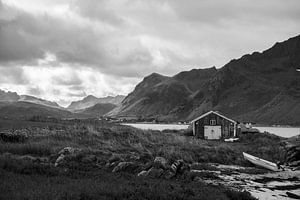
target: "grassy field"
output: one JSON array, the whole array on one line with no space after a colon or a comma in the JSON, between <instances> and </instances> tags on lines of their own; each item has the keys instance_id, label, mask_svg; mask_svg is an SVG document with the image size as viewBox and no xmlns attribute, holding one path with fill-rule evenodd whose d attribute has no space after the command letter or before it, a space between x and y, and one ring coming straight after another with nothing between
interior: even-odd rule
<instances>
[{"instance_id":1,"label":"grassy field","mask_svg":"<svg viewBox=\"0 0 300 200\"><path fill-rule=\"evenodd\" d=\"M43 165L2 156L0 160L0 179L5 181L0 182L0 199L252 199L248 193L235 192L222 186L213 186L194 181L185 176L169 180L138 177L131 173L112 173L110 169L104 167L105 163L115 155L126 159L133 156L139 156L141 164L146 164L152 161L157 156L161 156L167 159L170 163L175 160L182 159L187 163L208 163L233 164L245 166L251 165L242 158L242 151L273 161L282 160L284 155L280 145L282 138L267 134L255 134L242 136L239 143L226 143L218 141L207 141L188 136L186 131L148 131L120 125L90 120L77 120L53 123L37 122L37 126L31 125L22 127L18 125L18 131L28 136L24 142L0 142L0 154L10 153L17 156L27 155L51 159L61 149L68 146L81 149L82 154L93 154L99 159L100 167L86 165L78 166L78 163L67 171L61 168L56 168L52 165ZM6 129L2 125L2 130Z\"/></svg>"}]
</instances>

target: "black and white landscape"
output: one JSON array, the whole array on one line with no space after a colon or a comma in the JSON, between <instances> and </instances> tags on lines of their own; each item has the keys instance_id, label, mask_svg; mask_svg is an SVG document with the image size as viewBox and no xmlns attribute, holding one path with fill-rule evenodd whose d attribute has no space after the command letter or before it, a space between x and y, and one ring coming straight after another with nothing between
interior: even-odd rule
<instances>
[{"instance_id":1,"label":"black and white landscape","mask_svg":"<svg viewBox=\"0 0 300 200\"><path fill-rule=\"evenodd\" d=\"M251 0L189 0L185 1L173 0L107 0L63 0L59 1L41 0L0 0L0 199L232 199L300 199L300 4L299 0Z\"/></svg>"}]
</instances>

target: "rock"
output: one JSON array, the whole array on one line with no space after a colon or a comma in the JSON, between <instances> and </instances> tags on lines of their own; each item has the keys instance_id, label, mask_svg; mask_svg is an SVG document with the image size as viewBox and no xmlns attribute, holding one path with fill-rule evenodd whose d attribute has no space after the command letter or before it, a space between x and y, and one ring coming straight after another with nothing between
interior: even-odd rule
<instances>
[{"instance_id":1,"label":"rock","mask_svg":"<svg viewBox=\"0 0 300 200\"><path fill-rule=\"evenodd\" d=\"M148 171L142 170L144 171L141 171L140 174L139 172L137 176L148 176Z\"/></svg>"},{"instance_id":2,"label":"rock","mask_svg":"<svg viewBox=\"0 0 300 200\"><path fill-rule=\"evenodd\" d=\"M18 159L32 162L36 162L39 160L37 158L29 155L26 155L18 157Z\"/></svg>"},{"instance_id":3,"label":"rock","mask_svg":"<svg viewBox=\"0 0 300 200\"><path fill-rule=\"evenodd\" d=\"M175 174L176 174L182 166L184 162L182 161L184 160L176 160L173 164L172 162L171 169Z\"/></svg>"},{"instance_id":4,"label":"rock","mask_svg":"<svg viewBox=\"0 0 300 200\"><path fill-rule=\"evenodd\" d=\"M64 148L60 151L59 150L58 155L64 154L65 155L70 154L74 154L75 152L75 151L79 150L72 147L66 147Z\"/></svg>"},{"instance_id":5,"label":"rock","mask_svg":"<svg viewBox=\"0 0 300 200\"><path fill-rule=\"evenodd\" d=\"M55 167L59 166L64 160L66 156L63 154L61 154L57 159L55 163Z\"/></svg>"},{"instance_id":6,"label":"rock","mask_svg":"<svg viewBox=\"0 0 300 200\"><path fill-rule=\"evenodd\" d=\"M129 160L137 161L140 160L140 156L138 155L132 154L129 156Z\"/></svg>"},{"instance_id":7,"label":"rock","mask_svg":"<svg viewBox=\"0 0 300 200\"><path fill-rule=\"evenodd\" d=\"M49 158L45 157L37 157L37 161L41 163L49 163Z\"/></svg>"},{"instance_id":8,"label":"rock","mask_svg":"<svg viewBox=\"0 0 300 200\"><path fill-rule=\"evenodd\" d=\"M159 168L160 169L156 168L152 167L152 168L148 170L148 176L152 178L160 178L162 175L164 171L163 169Z\"/></svg>"},{"instance_id":9,"label":"rock","mask_svg":"<svg viewBox=\"0 0 300 200\"><path fill-rule=\"evenodd\" d=\"M161 157L156 157L154 161L153 167L166 169L167 167L167 160L165 158Z\"/></svg>"},{"instance_id":10,"label":"rock","mask_svg":"<svg viewBox=\"0 0 300 200\"><path fill-rule=\"evenodd\" d=\"M300 160L296 161L294 161L289 163L289 166L294 167L300 166Z\"/></svg>"},{"instance_id":11,"label":"rock","mask_svg":"<svg viewBox=\"0 0 300 200\"><path fill-rule=\"evenodd\" d=\"M291 143L287 143L285 144L286 154L286 159L285 159L287 164L289 165L296 166L300 166L300 163L297 162L298 161L300 162L300 147L299 145L289 144Z\"/></svg>"},{"instance_id":12,"label":"rock","mask_svg":"<svg viewBox=\"0 0 300 200\"><path fill-rule=\"evenodd\" d=\"M113 170L112 172L133 172L140 166L137 163L133 162L120 162Z\"/></svg>"}]
</instances>

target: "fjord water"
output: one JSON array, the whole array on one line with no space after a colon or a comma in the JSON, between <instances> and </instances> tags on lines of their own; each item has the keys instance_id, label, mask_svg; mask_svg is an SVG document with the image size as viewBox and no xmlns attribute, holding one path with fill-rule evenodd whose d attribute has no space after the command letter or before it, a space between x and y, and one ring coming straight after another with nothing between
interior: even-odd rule
<instances>
[{"instance_id":1,"label":"fjord water","mask_svg":"<svg viewBox=\"0 0 300 200\"><path fill-rule=\"evenodd\" d=\"M141 123L124 123L124 125L127 125L146 130L149 129L154 130L158 130L160 131L168 129L174 130L187 129L189 125L185 124L159 124ZM263 132L265 131L279 136L287 138L295 136L300 134L300 127L253 127L256 128L260 131Z\"/></svg>"},{"instance_id":2,"label":"fjord water","mask_svg":"<svg viewBox=\"0 0 300 200\"><path fill-rule=\"evenodd\" d=\"M300 127L253 127L256 128L261 132L265 132L264 131L275 134L276 135L287 138L292 137L298 135L300 135Z\"/></svg>"}]
</instances>

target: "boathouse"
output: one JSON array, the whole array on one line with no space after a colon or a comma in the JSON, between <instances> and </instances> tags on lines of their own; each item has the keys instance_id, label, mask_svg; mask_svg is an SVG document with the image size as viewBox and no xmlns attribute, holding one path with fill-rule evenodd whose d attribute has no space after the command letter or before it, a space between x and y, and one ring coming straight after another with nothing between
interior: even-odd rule
<instances>
[{"instance_id":1,"label":"boathouse","mask_svg":"<svg viewBox=\"0 0 300 200\"><path fill-rule=\"evenodd\" d=\"M193 129L193 135L199 138L204 139L212 139L214 140L223 139L235 137L237 136L237 126L238 122L225 116L219 112L217 111L210 111L202 115L191 121Z\"/></svg>"}]
</instances>

